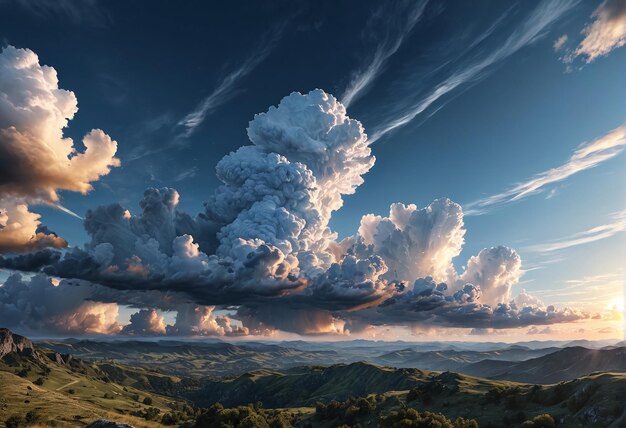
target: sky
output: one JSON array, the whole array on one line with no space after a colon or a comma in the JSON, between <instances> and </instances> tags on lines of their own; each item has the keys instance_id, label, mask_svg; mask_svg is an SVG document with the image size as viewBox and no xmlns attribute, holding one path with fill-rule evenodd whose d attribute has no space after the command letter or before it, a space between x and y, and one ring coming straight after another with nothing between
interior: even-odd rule
<instances>
[{"instance_id":1,"label":"sky","mask_svg":"<svg viewBox=\"0 0 626 428\"><path fill-rule=\"evenodd\" d=\"M266 338L422 340L437 337L466 340L591 339L623 338L625 233L626 61L626 2L622 0L591 1L369 2L187 2L0 0L0 237L0 324L30 335L208 336L227 339Z\"/></svg>"}]
</instances>

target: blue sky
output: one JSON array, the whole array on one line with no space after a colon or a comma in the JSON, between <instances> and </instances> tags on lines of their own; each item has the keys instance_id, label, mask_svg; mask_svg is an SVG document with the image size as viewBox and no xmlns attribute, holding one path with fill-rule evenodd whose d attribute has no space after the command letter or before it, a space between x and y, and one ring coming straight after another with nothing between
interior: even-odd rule
<instances>
[{"instance_id":1,"label":"blue sky","mask_svg":"<svg viewBox=\"0 0 626 428\"><path fill-rule=\"evenodd\" d=\"M355 234L363 214L387 215L390 203L401 202L424 207L436 198L447 197L463 205L504 191L543 172L561 165L581 146L607 134L625 122L626 50L618 48L587 63L579 56L568 62L562 58L583 39L581 32L601 2L556 2L555 17L523 44L520 33L534 12L548 3L537 2L429 2L414 23L409 16L418 6L400 1L383 6L376 2L313 3L309 2L90 2L64 9L45 2L28 8L19 2L0 2L0 39L2 44L34 50L42 63L56 68L62 87L76 92L79 110L65 133L77 141L94 126L102 129L119 143L117 155L123 165L100 179L88 195L62 191L62 205L82 216L90 207L119 201L135 213L145 187L175 187L181 195L181 209L195 214L217 186L215 166L224 155L248 143L246 132L249 120L293 91L305 93L317 87L341 99L356 75L370 67L377 54L383 59L365 89L348 105L348 115L362 122L366 132L377 140L370 146L377 162L355 194L344 197L344 206L332 216L330 226L342 238ZM549 252L538 252L535 248L610 222L614 214L625 209L626 168L623 152L590 169L582 171L518 201L489 208L487 213L465 216L465 247L453 263L460 272L469 258L487 246L506 245L518 250L527 271L513 291L524 289L541 297L545 303L606 306L585 295L552 295L573 280L612 274L623 284L625 249L623 231L598 241ZM439 98L401 127L377 134L395 118L409 113L443 81L487 60L489 64ZM76 247L89 240L79 220L52 208L36 206L45 224ZM191 132L181 122L213 93L212 105ZM561 51L554 50L555 40L566 33L568 41ZM522 45L511 49L510 39ZM506 53L489 60L500 49Z\"/></svg>"}]
</instances>

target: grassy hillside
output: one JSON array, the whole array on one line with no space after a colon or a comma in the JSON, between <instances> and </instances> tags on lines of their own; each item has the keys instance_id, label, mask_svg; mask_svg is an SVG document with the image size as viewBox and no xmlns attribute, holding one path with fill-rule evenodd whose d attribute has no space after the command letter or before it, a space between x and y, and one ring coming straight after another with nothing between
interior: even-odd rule
<instances>
[{"instance_id":1,"label":"grassy hillside","mask_svg":"<svg viewBox=\"0 0 626 428\"><path fill-rule=\"evenodd\" d=\"M163 414L184 410L188 405L184 400L160 394L155 391L173 391L176 385L181 384L180 379L129 367L111 364L88 363L44 349L27 346L24 350L15 350L4 354L0 361L0 424L10 418L17 416L46 426L54 421L62 426L82 426L97 419L105 418L130 421L134 426L158 426Z\"/></svg>"}]
</instances>

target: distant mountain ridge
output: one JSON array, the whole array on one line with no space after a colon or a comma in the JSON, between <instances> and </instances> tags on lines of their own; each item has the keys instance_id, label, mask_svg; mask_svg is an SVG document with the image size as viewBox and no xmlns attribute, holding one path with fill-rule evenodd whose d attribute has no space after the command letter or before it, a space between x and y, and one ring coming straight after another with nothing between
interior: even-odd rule
<instances>
[{"instance_id":1,"label":"distant mountain ridge","mask_svg":"<svg viewBox=\"0 0 626 428\"><path fill-rule=\"evenodd\" d=\"M362 361L384 366L441 371L452 371L490 378L545 383L568 380L596 371L624 371L624 362L618 358L610 358L606 364L598 365L599 357L593 358L588 356L601 356L604 351L620 349L614 346L607 346L601 349L587 349L588 353L572 354L571 358L587 358L586 363L582 363L568 370L557 370L560 360L570 358L566 353L555 357L557 365L551 365L550 373L544 373L540 368L551 363L551 358L525 364L521 363L564 351L558 347L537 348L532 345L511 344L493 349L466 349L443 342L409 346L408 342L351 341L334 344L327 343L285 342L283 346L277 343L253 342L231 343L219 341L187 341L165 340L152 341L132 340L75 340L65 341L51 340L38 343L63 354L70 354L82 359L93 360L112 359L124 364L154 370L157 362L159 367L167 366L168 373L182 376L205 377L230 377L257 370L269 370L280 371L302 366L329 365ZM531 364L537 364L539 368L531 368ZM436 347L445 345L444 349Z\"/></svg>"},{"instance_id":2,"label":"distant mountain ridge","mask_svg":"<svg viewBox=\"0 0 626 428\"><path fill-rule=\"evenodd\" d=\"M416 367L428 370L440 370L461 371L470 364L486 360L511 361L521 361L545 355L560 350L555 347L537 349L533 349L521 346L512 346L501 350L483 351L453 350L427 351L417 351L413 349L407 349L398 351L394 351L380 356L376 358L376 363L398 367Z\"/></svg>"},{"instance_id":3,"label":"distant mountain ridge","mask_svg":"<svg viewBox=\"0 0 626 428\"><path fill-rule=\"evenodd\" d=\"M503 379L522 382L542 384L548 384L580 377L596 372L626 372L626 347L607 349L589 349L577 346L558 350L554 352L537 358L517 362L488 359L463 367L463 373L493 379Z\"/></svg>"}]
</instances>

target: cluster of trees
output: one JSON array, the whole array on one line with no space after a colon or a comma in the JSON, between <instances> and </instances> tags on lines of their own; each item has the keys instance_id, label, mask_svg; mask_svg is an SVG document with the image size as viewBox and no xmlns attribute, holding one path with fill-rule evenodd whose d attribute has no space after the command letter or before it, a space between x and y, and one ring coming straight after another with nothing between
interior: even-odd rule
<instances>
[{"instance_id":1,"label":"cluster of trees","mask_svg":"<svg viewBox=\"0 0 626 428\"><path fill-rule=\"evenodd\" d=\"M365 398L351 398L343 402L332 401L327 404L316 402L316 420L332 421L332 426L359 428L362 426L356 421L360 419L362 423L365 416L372 415L377 421L377 426L384 427L398 427L439 428L478 428L478 423L474 420L468 420L461 418L451 421L443 415L430 412L420 412L411 408L405 408L383 414L383 409L386 398L381 395ZM426 382L409 392L408 399L424 398L433 393L440 394L446 390L440 382ZM365 424L369 425L371 421L366 420Z\"/></svg>"},{"instance_id":2,"label":"cluster of trees","mask_svg":"<svg viewBox=\"0 0 626 428\"><path fill-rule=\"evenodd\" d=\"M296 419L293 414L289 412L277 410L267 410L263 408L261 403L245 406L240 406L233 408L226 408L218 402L207 409L201 409L196 416L195 423L195 428L229 428L233 427L244 428L291 428Z\"/></svg>"},{"instance_id":3,"label":"cluster of trees","mask_svg":"<svg viewBox=\"0 0 626 428\"><path fill-rule=\"evenodd\" d=\"M440 396L444 394L448 395L452 395L458 391L458 375L450 372L444 372L429 381L425 381L419 382L417 386L409 391L407 395L407 401L412 402L416 400L420 401L425 405L431 404L436 396Z\"/></svg>"},{"instance_id":4,"label":"cluster of trees","mask_svg":"<svg viewBox=\"0 0 626 428\"><path fill-rule=\"evenodd\" d=\"M485 403L490 404L490 403L494 404L499 405L503 400L507 400L511 402L515 401L521 392L521 388L518 386L513 387L496 387L492 388L486 393L484 397ZM505 405L507 402L505 401Z\"/></svg>"},{"instance_id":5,"label":"cluster of trees","mask_svg":"<svg viewBox=\"0 0 626 428\"><path fill-rule=\"evenodd\" d=\"M453 421L440 414L428 412L418 412L417 410L409 408L390 412L388 415L379 417L379 426L383 428L402 427L431 428L479 428L478 423L472 419L465 419L460 417Z\"/></svg>"},{"instance_id":6,"label":"cluster of trees","mask_svg":"<svg viewBox=\"0 0 626 428\"><path fill-rule=\"evenodd\" d=\"M507 410L519 410L524 408L527 403L533 403L545 406L552 406L564 402L572 413L578 412L589 400L598 388L597 384L592 382L586 385L574 393L572 393L572 384L562 382L547 390L540 385L533 385L530 389L523 392L519 386L509 387L496 387L489 390L484 397L485 404L494 404L499 405L502 401Z\"/></svg>"},{"instance_id":7,"label":"cluster of trees","mask_svg":"<svg viewBox=\"0 0 626 428\"><path fill-rule=\"evenodd\" d=\"M334 400L326 404L319 402L315 403L315 408L316 418L322 420L334 420L339 425L345 424L350 426L353 425L357 417L368 415L376 411L377 405L377 401L374 397L364 398L354 398L352 397L347 400L342 402Z\"/></svg>"}]
</instances>

